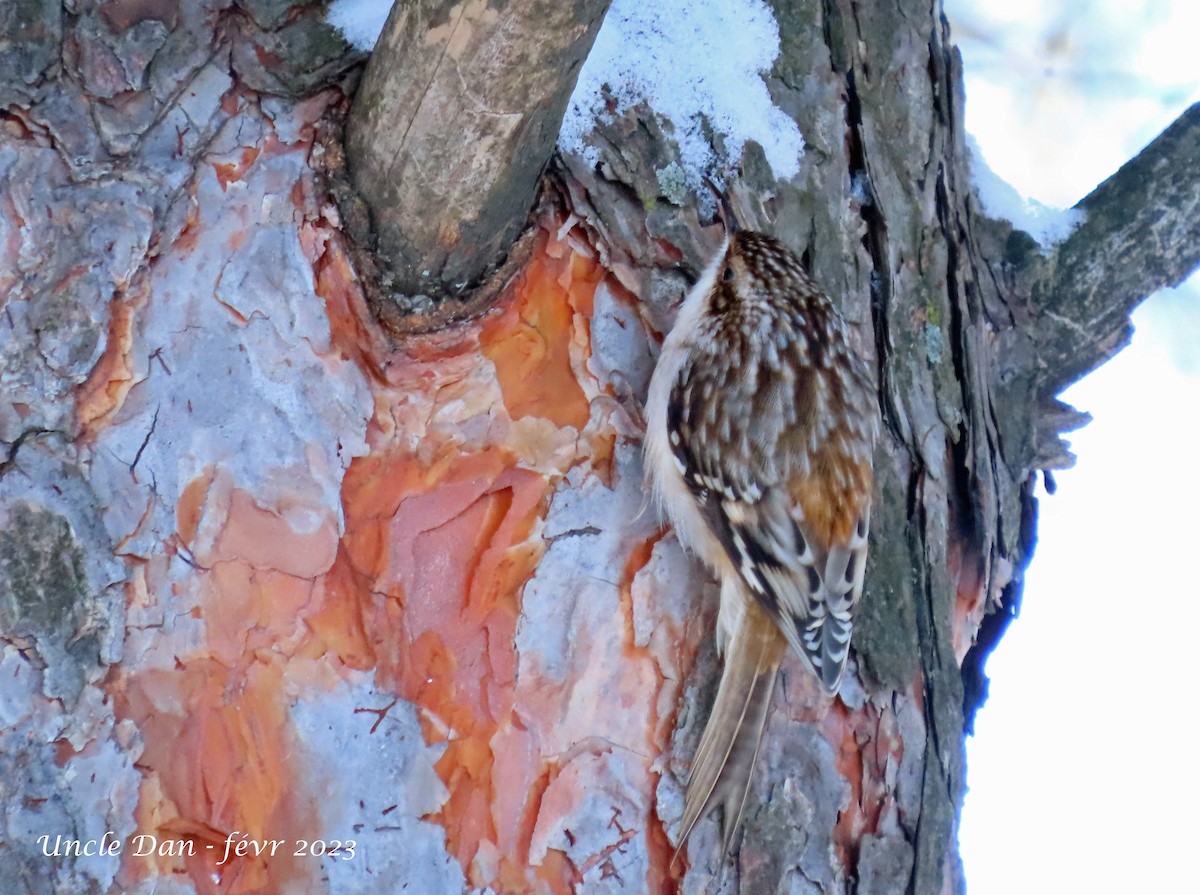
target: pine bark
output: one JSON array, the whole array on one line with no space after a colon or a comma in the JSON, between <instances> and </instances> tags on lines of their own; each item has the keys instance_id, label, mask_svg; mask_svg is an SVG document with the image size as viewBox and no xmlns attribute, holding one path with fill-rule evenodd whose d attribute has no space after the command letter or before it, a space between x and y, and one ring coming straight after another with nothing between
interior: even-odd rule
<instances>
[{"instance_id":1,"label":"pine bark","mask_svg":"<svg viewBox=\"0 0 1200 895\"><path fill-rule=\"evenodd\" d=\"M783 46L767 85L807 140L799 176L782 182L751 144L732 183L739 212L795 247L852 322L857 346L876 366L885 433L879 447L870 567L851 668L838 702L823 701L796 661L784 667L737 861L720 862L717 824L703 822L679 862L672 859L686 773L715 687L714 588L645 507L640 458L641 401L672 308L721 236L696 198L662 186L679 150L650 108L626 109L595 132L602 163L554 159L520 270L484 314L422 335L379 324L380 278L362 244L337 137L363 63L320 19L323 4L292 0L72 3L33 0L0 11L10 51L0 54L0 302L0 791L3 892L746 892L962 892L955 834L964 785L963 734L986 689L981 662L1016 608L1036 529L1035 475L1071 462L1058 434L1080 419L1053 395L1119 347L1132 306L1156 286L1181 279L1199 258L1196 109L1083 203L1089 221L1059 249L1044 254L1006 223L986 219L972 196L963 141L961 71L941 11L914 3L774 2ZM52 855L57 837L98 844L110 830L119 852ZM274 855L224 852L241 841L279 844Z\"/></svg>"}]
</instances>

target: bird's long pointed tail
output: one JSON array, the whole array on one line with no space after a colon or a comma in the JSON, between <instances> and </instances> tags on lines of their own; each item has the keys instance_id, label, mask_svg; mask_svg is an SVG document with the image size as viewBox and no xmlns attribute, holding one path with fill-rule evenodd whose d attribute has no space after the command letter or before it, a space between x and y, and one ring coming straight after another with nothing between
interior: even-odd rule
<instances>
[{"instance_id":1,"label":"bird's long pointed tail","mask_svg":"<svg viewBox=\"0 0 1200 895\"><path fill-rule=\"evenodd\" d=\"M724 667L715 702L700 742L688 781L677 856L699 820L718 804L723 807L723 851L728 856L741 822L779 666L786 644L774 623L763 611L754 606L743 613L727 645Z\"/></svg>"}]
</instances>

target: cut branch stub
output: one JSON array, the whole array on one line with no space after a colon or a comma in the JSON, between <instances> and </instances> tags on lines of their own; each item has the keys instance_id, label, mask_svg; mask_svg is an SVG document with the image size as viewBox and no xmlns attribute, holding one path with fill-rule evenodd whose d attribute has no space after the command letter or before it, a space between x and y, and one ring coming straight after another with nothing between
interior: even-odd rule
<instances>
[{"instance_id":1,"label":"cut branch stub","mask_svg":"<svg viewBox=\"0 0 1200 895\"><path fill-rule=\"evenodd\" d=\"M1034 296L1042 315L1039 336L1044 398L1051 396L1106 361L1128 343L1132 330L1128 315L1138 303L1158 289L1179 284L1200 262L1200 104L1192 106L1141 152L1075 206L1086 213L1086 220L1058 249L1051 279L1036 286Z\"/></svg>"},{"instance_id":2,"label":"cut branch stub","mask_svg":"<svg viewBox=\"0 0 1200 895\"><path fill-rule=\"evenodd\" d=\"M392 286L415 313L436 316L437 306L465 295L502 262L527 221L543 170L552 152L577 75L601 25L609 0L460 0L412 0L396 4L371 58L347 126L347 162L354 185L371 210L379 252L393 272Z\"/></svg>"}]
</instances>

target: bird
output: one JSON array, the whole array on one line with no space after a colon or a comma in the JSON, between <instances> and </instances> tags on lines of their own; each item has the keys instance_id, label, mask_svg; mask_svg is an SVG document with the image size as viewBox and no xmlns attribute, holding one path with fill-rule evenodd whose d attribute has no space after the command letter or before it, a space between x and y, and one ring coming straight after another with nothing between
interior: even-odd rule
<instances>
[{"instance_id":1,"label":"bird","mask_svg":"<svg viewBox=\"0 0 1200 895\"><path fill-rule=\"evenodd\" d=\"M718 691L688 777L676 857L702 817L721 805L723 856L730 856L742 818L779 668L790 646L828 696L835 696L847 662L854 612L863 590L873 487L873 453L879 430L878 398L870 368L851 348L846 321L794 252L772 235L738 228L725 203L726 233L720 247L684 298L651 377L645 409L644 457L650 492L684 548L699 557L721 584L715 639L723 665Z\"/></svg>"}]
</instances>

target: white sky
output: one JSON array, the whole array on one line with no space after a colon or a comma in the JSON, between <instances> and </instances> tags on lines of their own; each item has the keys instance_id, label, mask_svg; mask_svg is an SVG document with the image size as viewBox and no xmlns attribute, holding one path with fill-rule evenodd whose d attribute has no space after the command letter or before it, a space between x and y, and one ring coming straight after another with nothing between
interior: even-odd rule
<instances>
[{"instance_id":1,"label":"white sky","mask_svg":"<svg viewBox=\"0 0 1200 895\"><path fill-rule=\"evenodd\" d=\"M1012 891L1108 893L1187 890L1200 801L1200 779L1194 771L1193 641L1200 624L1200 590L1192 571L1200 491L1195 448L1200 430L1200 285L1195 276L1184 288L1154 296L1133 315L1137 331L1132 346L1062 397L1096 419L1071 437L1079 462L1073 470L1057 473L1058 493L1040 501L1039 546L1026 580L1023 610L988 663L992 691L967 748L969 785L960 838L969 895L1009 895ZM963 49L966 78L966 122L991 168L1026 195L1049 204L1072 205L1200 97L1200 72L1195 45L1200 29L1200 4L1185 2L1040 3L1008 0L1003 9L980 0L945 0L955 40Z\"/></svg>"}]
</instances>

